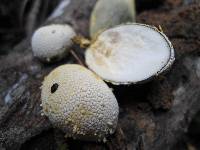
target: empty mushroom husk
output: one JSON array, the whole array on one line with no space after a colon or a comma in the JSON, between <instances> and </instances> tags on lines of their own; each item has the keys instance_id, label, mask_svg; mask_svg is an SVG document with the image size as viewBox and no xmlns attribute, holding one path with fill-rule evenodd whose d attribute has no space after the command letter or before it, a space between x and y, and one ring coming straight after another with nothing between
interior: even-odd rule
<instances>
[{"instance_id":1,"label":"empty mushroom husk","mask_svg":"<svg viewBox=\"0 0 200 150\"><path fill-rule=\"evenodd\" d=\"M157 76L169 69L175 60L174 49L171 43L167 37L163 32L158 30L156 27L148 25L135 23L120 25L110 29L104 31L95 39L87 50L85 56L88 67L106 81L110 82L114 84L129 84L138 83L142 82L147 81L153 77Z\"/></svg>"},{"instance_id":2,"label":"empty mushroom husk","mask_svg":"<svg viewBox=\"0 0 200 150\"><path fill-rule=\"evenodd\" d=\"M94 37L101 31L122 23L133 22L135 22L135 0L99 0L96 4L91 15L90 24L90 36L93 37Z\"/></svg>"}]
</instances>

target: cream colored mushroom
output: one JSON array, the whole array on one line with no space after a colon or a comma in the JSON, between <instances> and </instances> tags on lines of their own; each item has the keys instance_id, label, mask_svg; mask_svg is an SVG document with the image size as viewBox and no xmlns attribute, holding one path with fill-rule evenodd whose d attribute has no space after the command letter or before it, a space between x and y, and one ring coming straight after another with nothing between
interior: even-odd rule
<instances>
[{"instance_id":1,"label":"cream colored mushroom","mask_svg":"<svg viewBox=\"0 0 200 150\"><path fill-rule=\"evenodd\" d=\"M108 135L113 134L116 128L118 120L118 116L119 110L117 101L110 88L99 77L89 70L79 65L72 65L69 64L60 66L52 71L45 79L42 86L42 91L41 95L43 111L45 115L49 118L53 125L61 129L65 132L67 137L71 137L84 140L93 140L98 141L105 140Z\"/></svg>"}]
</instances>

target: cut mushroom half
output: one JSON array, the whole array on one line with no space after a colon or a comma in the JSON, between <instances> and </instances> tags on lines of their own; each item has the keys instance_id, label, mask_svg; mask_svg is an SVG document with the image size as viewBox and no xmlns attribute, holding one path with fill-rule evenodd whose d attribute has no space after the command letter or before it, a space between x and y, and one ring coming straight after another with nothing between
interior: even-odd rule
<instances>
[{"instance_id":1,"label":"cut mushroom half","mask_svg":"<svg viewBox=\"0 0 200 150\"><path fill-rule=\"evenodd\" d=\"M114 27L104 31L101 34L100 33L87 50L85 56L88 67L106 81L110 82L114 84L126 84L137 83L145 81L166 71L173 63L175 59L174 53L174 49L171 43L167 37L163 32L158 30L156 27L148 25L135 23L131 23Z\"/></svg>"}]
</instances>

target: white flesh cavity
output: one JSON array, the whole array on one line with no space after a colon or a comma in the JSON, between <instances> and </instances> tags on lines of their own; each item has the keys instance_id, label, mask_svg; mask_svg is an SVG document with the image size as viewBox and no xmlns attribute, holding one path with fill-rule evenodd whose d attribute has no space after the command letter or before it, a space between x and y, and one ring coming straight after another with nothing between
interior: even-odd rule
<instances>
[{"instance_id":1,"label":"white flesh cavity","mask_svg":"<svg viewBox=\"0 0 200 150\"><path fill-rule=\"evenodd\" d=\"M89 68L95 72L101 77L105 80L110 81L117 84L121 83L125 84L130 83L136 83L147 79L162 72L170 66L169 63L174 61L174 51L172 46L165 35L153 27L141 24L126 24L128 25L123 25L112 28L105 31L100 34L94 43L90 46L86 52L86 62Z\"/></svg>"}]
</instances>

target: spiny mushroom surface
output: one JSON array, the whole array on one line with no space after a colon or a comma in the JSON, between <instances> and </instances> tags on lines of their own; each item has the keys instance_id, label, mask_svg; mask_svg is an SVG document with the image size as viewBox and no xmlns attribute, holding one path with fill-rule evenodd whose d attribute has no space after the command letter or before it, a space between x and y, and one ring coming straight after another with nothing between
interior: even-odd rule
<instances>
[{"instance_id":1,"label":"spiny mushroom surface","mask_svg":"<svg viewBox=\"0 0 200 150\"><path fill-rule=\"evenodd\" d=\"M135 22L135 0L98 0L92 12L90 20L90 36L93 37L94 37L101 31L120 24L130 22Z\"/></svg>"},{"instance_id":2,"label":"spiny mushroom surface","mask_svg":"<svg viewBox=\"0 0 200 150\"><path fill-rule=\"evenodd\" d=\"M76 35L74 30L69 25L53 24L54 25L50 25L42 27L35 31L35 33L33 34L31 43L32 47L33 54L37 57L43 61L49 62L63 58L68 53L69 49L72 45L72 43L71 39Z\"/></svg>"},{"instance_id":3,"label":"spiny mushroom surface","mask_svg":"<svg viewBox=\"0 0 200 150\"><path fill-rule=\"evenodd\" d=\"M172 64L175 59L174 54L174 50L170 42L164 33L163 33L156 28L151 26L142 24L132 23L118 26L104 31L93 41L91 45L87 50L85 55L87 64L89 68L95 72L101 77L105 80L110 82L114 84L124 84L137 83L142 81L146 81L152 77L158 75L168 69Z\"/></svg>"},{"instance_id":4,"label":"spiny mushroom surface","mask_svg":"<svg viewBox=\"0 0 200 150\"><path fill-rule=\"evenodd\" d=\"M53 70L45 79L42 86L42 91L41 95L43 111L44 113L56 127L61 128L65 132L67 137L71 137L84 140L92 140L99 141L104 140L108 135L113 134L115 130L117 125L118 117L119 110L117 101L110 88L95 74L89 70L79 65L63 65Z\"/></svg>"}]
</instances>

